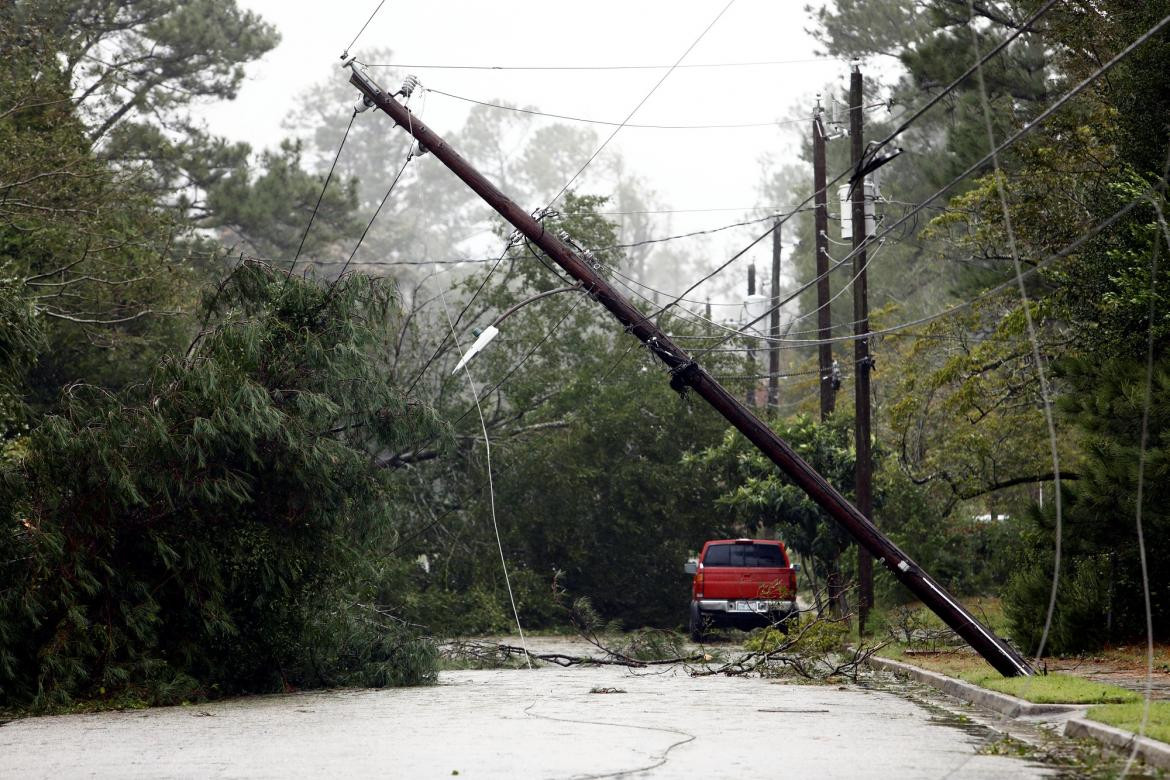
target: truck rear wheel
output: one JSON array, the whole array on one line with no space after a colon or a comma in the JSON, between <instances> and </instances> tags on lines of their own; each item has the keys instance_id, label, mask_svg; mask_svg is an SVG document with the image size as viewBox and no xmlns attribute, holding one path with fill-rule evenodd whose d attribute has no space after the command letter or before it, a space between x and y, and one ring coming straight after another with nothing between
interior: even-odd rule
<instances>
[{"instance_id":1,"label":"truck rear wheel","mask_svg":"<svg viewBox=\"0 0 1170 780\"><path fill-rule=\"evenodd\" d=\"M706 635L703 629L703 623L701 614L696 605L692 604L690 611L690 615L688 625L688 632L691 638L694 642L701 643L706 639Z\"/></svg>"}]
</instances>

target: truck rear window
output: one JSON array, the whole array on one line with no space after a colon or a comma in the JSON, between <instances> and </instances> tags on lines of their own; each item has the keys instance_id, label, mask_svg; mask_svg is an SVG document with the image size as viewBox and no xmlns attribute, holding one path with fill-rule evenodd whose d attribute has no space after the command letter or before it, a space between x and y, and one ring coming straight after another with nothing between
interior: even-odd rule
<instances>
[{"instance_id":1,"label":"truck rear window","mask_svg":"<svg viewBox=\"0 0 1170 780\"><path fill-rule=\"evenodd\" d=\"M709 545L703 561L705 566L782 568L787 565L780 547L775 545L753 544L730 544Z\"/></svg>"}]
</instances>

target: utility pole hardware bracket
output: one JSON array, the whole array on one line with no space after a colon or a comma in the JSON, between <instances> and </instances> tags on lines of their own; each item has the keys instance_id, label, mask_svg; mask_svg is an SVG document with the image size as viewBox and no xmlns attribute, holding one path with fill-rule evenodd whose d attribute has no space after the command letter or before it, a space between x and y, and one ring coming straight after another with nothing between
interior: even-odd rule
<instances>
[{"instance_id":1,"label":"utility pole hardware bracket","mask_svg":"<svg viewBox=\"0 0 1170 780\"><path fill-rule=\"evenodd\" d=\"M699 372L699 366L695 361L691 360L670 370L670 387L681 396L685 398L688 389L691 387Z\"/></svg>"}]
</instances>

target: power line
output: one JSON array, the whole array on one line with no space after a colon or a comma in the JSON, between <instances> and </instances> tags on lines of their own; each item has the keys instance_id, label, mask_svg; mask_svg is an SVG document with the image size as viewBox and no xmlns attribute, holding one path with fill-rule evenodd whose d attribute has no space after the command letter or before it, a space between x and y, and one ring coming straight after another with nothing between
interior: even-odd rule
<instances>
[{"instance_id":1,"label":"power line","mask_svg":"<svg viewBox=\"0 0 1170 780\"><path fill-rule=\"evenodd\" d=\"M641 129L680 130L736 129L772 127L803 123L808 120L804 118L797 118L759 122L715 124L691 124L681 125L624 123L549 112L476 99L428 87L426 91L457 100L499 110L595 125ZM866 105L863 109L868 111L889 107L888 101Z\"/></svg>"},{"instance_id":2,"label":"power line","mask_svg":"<svg viewBox=\"0 0 1170 780\"><path fill-rule=\"evenodd\" d=\"M414 145L412 142L409 146L403 162L367 224L360 235L354 247L338 275L339 278L346 272L357 253L369 231L385 205L406 169L414 157Z\"/></svg>"},{"instance_id":3,"label":"power line","mask_svg":"<svg viewBox=\"0 0 1170 780\"><path fill-rule=\"evenodd\" d=\"M589 166L612 140L623 127L656 91L674 70L673 66L656 83L635 107L629 112L622 124L619 124L585 162L561 188L545 208L540 211L542 215L547 214L551 207ZM676 67L704 37L734 3L736 0L729 0L724 7L681 55L675 63ZM460 320L479 294L513 245L513 239L509 239L508 245L504 249L498 261L494 264L460 314ZM411 391L441 351L445 343L445 338L435 353L412 382L407 394Z\"/></svg>"},{"instance_id":4,"label":"power line","mask_svg":"<svg viewBox=\"0 0 1170 780\"><path fill-rule=\"evenodd\" d=\"M885 138L873 145L872 151L875 153L907 130L910 126L963 82L978 71L992 58L996 56L1018 37L1031 30L1031 26L1054 6L1058 0L1047 0L1047 2L1030 17L1018 26L1011 34L981 57L978 57L976 63L955 79L937 95L915 111Z\"/></svg>"},{"instance_id":5,"label":"power line","mask_svg":"<svg viewBox=\"0 0 1170 780\"><path fill-rule=\"evenodd\" d=\"M453 99L490 108L524 114L589 124L622 128L670 130L694 130L760 128L799 123L805 119L795 119L745 123L672 125L660 124L644 124L610 121L542 111L534 109L512 106L467 97L428 87L429 92Z\"/></svg>"},{"instance_id":6,"label":"power line","mask_svg":"<svg viewBox=\"0 0 1170 780\"><path fill-rule=\"evenodd\" d=\"M1016 283L1014 278L997 285L975 297L941 311L885 328L865 333L819 339L773 339L763 336L752 336L752 338L775 345L780 349L798 349L827 344L847 342L875 336L907 336L942 339L947 337L930 334L905 334L900 331L929 323L968 308L979 302L999 295ZM1115 223L1148 197L1148 191L1130 201L1113 214L1089 228L1086 232L1063 248L1045 257L1023 272L1022 277L1027 278L1040 271L1056 260L1066 257L1084 244ZM695 357L710 353L732 353L749 351L741 347L723 347L734 335L715 338L721 339L710 348L701 348L695 353ZM1164 188L1166 181L1164 177L1160 184ZM686 338L706 338L701 335Z\"/></svg>"},{"instance_id":7,"label":"power line","mask_svg":"<svg viewBox=\"0 0 1170 780\"><path fill-rule=\"evenodd\" d=\"M704 306L743 307L747 304L746 300L734 302L717 302L680 297L676 297L673 293L669 293L655 288L633 279L612 267L607 267L608 271L628 283L619 282L634 294L646 301L657 304L644 295L633 290L629 285L631 284L656 294L687 303ZM712 323L718 327L755 338L757 335L716 323L704 317L703 321ZM843 288L828 301L826 305L837 299L844 292L849 289L856 277L852 277ZM823 306L809 312L796 316L791 322L796 322L807 318L817 313ZM791 295L782 302L773 306L773 310L794 300ZM810 283L806 283L797 290L796 295L810 288ZM812 280L811 285L825 277L821 275ZM833 261L840 264L845 261ZM879 248L885 243L879 243ZM687 312L693 315L693 312Z\"/></svg>"},{"instance_id":8,"label":"power line","mask_svg":"<svg viewBox=\"0 0 1170 780\"><path fill-rule=\"evenodd\" d=\"M367 67L374 68L393 68L423 70L477 70L500 71L613 71L691 69L732 68L772 66L821 62L841 62L840 58L824 57L799 59L731 62L660 65L485 65L477 64L461 65L439 64L373 63L361 63Z\"/></svg>"},{"instance_id":9,"label":"power line","mask_svg":"<svg viewBox=\"0 0 1170 780\"><path fill-rule=\"evenodd\" d=\"M730 0L699 35L629 113L620 125L616 127L606 139L562 187L549 203L549 207L556 202L588 167L613 139L622 128L649 99L674 71L682 61L705 36L735 2L735 0Z\"/></svg>"},{"instance_id":10,"label":"power line","mask_svg":"<svg viewBox=\"0 0 1170 780\"><path fill-rule=\"evenodd\" d=\"M971 307L977 303L997 296L1016 284L1016 278L1009 280L996 285L971 299L931 314L885 328L870 331L866 333L820 339L792 340L778 346L779 349L800 349L827 343L838 343L877 336L893 335L910 328L930 323ZM1107 228L1111 226L1147 199L1149 193L1145 192L1127 203L1111 215L1088 229L1085 233L1055 253L1051 253L1023 272L1022 276L1026 279L1042 270L1054 261L1066 257ZM724 349L720 346L730 339L726 337L711 348L702 348L694 357L711 352L737 352L739 348ZM1160 185L1165 188L1165 178Z\"/></svg>"},{"instance_id":11,"label":"power line","mask_svg":"<svg viewBox=\"0 0 1170 780\"><path fill-rule=\"evenodd\" d=\"M907 129L927 111L960 85L962 81L974 71L972 70L963 76L953 81L938 94L921 107L893 133L877 145L879 148ZM1042 14L1054 4L1057 0L1048 0L1045 6L1010 36L978 60L977 65L981 65L1000 52ZM904 222L924 208L955 182L905 215L889 229L891 230ZM731 261L728 261L694 284L682 294L685 295L729 266ZM853 168L847 168L825 184L825 192L848 174ZM796 208L801 209L814 199L816 192L806 197ZM838 265L830 267L830 271L852 258L852 250ZM753 246L772 232L769 231L754 241L749 247ZM968 173L964 172L956 181L965 177ZM663 310L674 305L677 301L666 306ZM771 315L771 308L763 316ZM748 325L759 321L758 319ZM976 165L982 165L983 161Z\"/></svg>"},{"instance_id":12,"label":"power line","mask_svg":"<svg viewBox=\"0 0 1170 780\"><path fill-rule=\"evenodd\" d=\"M1055 534L1054 569L1049 604L1041 637L1035 655L1035 661L1039 664L1049 633L1055 609L1059 582L1062 545L1063 521L1060 458L1048 380L1044 371L1036 329L1023 277L1019 251L1001 171L999 157L995 150L995 136L983 69L977 64L976 73L982 111L989 145L992 149L992 161L997 194L1014 269L1033 359L1033 367L1038 381L1049 440L1054 480ZM971 26L972 46L978 58L978 32Z\"/></svg>"},{"instance_id":13,"label":"power line","mask_svg":"<svg viewBox=\"0 0 1170 780\"><path fill-rule=\"evenodd\" d=\"M651 209L618 211L608 210L565 212L560 212L567 216L596 214L601 215L645 215L691 213L698 213L762 211L776 212L780 211L782 207L774 205L730 207L689 208L675 209Z\"/></svg>"},{"instance_id":14,"label":"power line","mask_svg":"<svg viewBox=\"0 0 1170 780\"><path fill-rule=\"evenodd\" d=\"M596 249L595 252L605 252L614 250L627 249L712 234L740 227L748 226L772 220L776 215L770 214L768 216L718 226L706 229L624 243L615 244ZM373 266L408 266L466 264L479 264L495 262L497 258L493 256L477 258L450 258L429 260L367 261L362 265ZM316 265L337 265L343 262L338 260L313 260L305 262ZM574 212L579 215L589 212ZM811 209L800 209L805 212Z\"/></svg>"},{"instance_id":15,"label":"power line","mask_svg":"<svg viewBox=\"0 0 1170 780\"><path fill-rule=\"evenodd\" d=\"M870 243L884 237L917 214L995 157L1033 131L1062 106L1111 69L1170 22L1168 15L1136 39L1123 50L1055 101L1050 106L949 182L871 238ZM772 307L759 317L743 326L748 327L757 323L777 307ZM850 260L858 250L854 248L839 263ZM725 264L700 282L726 268ZM844 176L844 172L826 186L826 188ZM809 197L801 205L807 204Z\"/></svg>"},{"instance_id":16,"label":"power line","mask_svg":"<svg viewBox=\"0 0 1170 780\"><path fill-rule=\"evenodd\" d=\"M690 287L683 294L684 296L695 289L697 286L721 271L741 256L766 237L772 234L773 231L782 224L784 220L777 220L769 230L754 240L746 247L721 266ZM584 171L616 135L624 125L624 123L617 127L573 176L566 183L552 200L550 204L555 202ZM681 61L698 43L714 25L726 12L734 2L734 0L730 0L727 4L680 57L675 66L681 63ZM673 71L673 66L655 85L645 97L634 108L626 118L627 122L641 107ZM509 245L488 274L483 283L485 284L508 251ZM655 314L660 315L666 310L678 303L677 299ZM483 287L482 283L467 305L469 306ZM844 176L849 171L845 171L834 179L830 184L834 183ZM810 195L798 208L803 207L808 201L812 199ZM894 225L900 224L908 219L908 215ZM412 384L412 388L421 377L421 373ZM428 363L428 367L430 364L437 355L437 352ZM840 262L842 263L851 258L848 256ZM829 269L827 273L840 265L840 264ZM957 85L952 85L947 91L952 89ZM754 324L759 321L758 317L757 320L749 324ZM424 374L427 367L424 367ZM912 211L911 214L916 213Z\"/></svg>"},{"instance_id":17,"label":"power line","mask_svg":"<svg viewBox=\"0 0 1170 780\"><path fill-rule=\"evenodd\" d=\"M290 278L303 249L308 235L319 209L336 167L341 154L358 113L357 109L354 109L340 143L317 200L301 238L296 252L286 274L286 281Z\"/></svg>"},{"instance_id":18,"label":"power line","mask_svg":"<svg viewBox=\"0 0 1170 780\"><path fill-rule=\"evenodd\" d=\"M351 41L341 54L340 59L344 60L349 56L349 51L364 32L385 3L385 0L380 0L365 22Z\"/></svg>"},{"instance_id":19,"label":"power line","mask_svg":"<svg viewBox=\"0 0 1170 780\"><path fill-rule=\"evenodd\" d=\"M515 244L516 234L514 233L509 239L499 257L480 283L472 296L463 307L453 325L452 330L460 323L468 310L482 291L498 267L503 261ZM425 374L428 369L444 350L447 344L446 334L434 352L423 367L413 379L404 395L408 396Z\"/></svg>"}]
</instances>

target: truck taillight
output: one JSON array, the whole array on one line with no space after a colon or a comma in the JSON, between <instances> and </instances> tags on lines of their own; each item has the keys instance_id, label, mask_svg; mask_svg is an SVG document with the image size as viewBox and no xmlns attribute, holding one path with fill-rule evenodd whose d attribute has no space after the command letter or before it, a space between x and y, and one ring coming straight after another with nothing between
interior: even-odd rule
<instances>
[{"instance_id":1,"label":"truck taillight","mask_svg":"<svg viewBox=\"0 0 1170 780\"><path fill-rule=\"evenodd\" d=\"M701 568L696 573L694 579L694 594L696 598L703 598L703 592L704 574Z\"/></svg>"}]
</instances>

